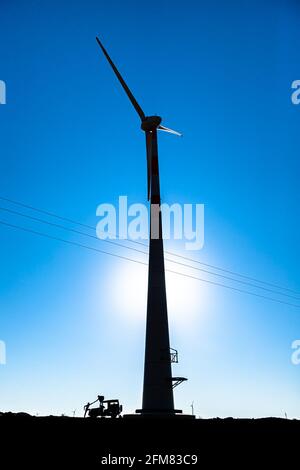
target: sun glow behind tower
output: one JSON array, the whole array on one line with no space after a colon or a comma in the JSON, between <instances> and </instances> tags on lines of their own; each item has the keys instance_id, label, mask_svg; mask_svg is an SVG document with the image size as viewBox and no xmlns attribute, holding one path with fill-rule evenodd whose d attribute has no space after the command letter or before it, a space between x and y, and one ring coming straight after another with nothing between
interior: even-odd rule
<instances>
[{"instance_id":1,"label":"sun glow behind tower","mask_svg":"<svg viewBox=\"0 0 300 470\"><path fill-rule=\"evenodd\" d=\"M128 324L141 323L145 323L147 300L147 267L142 265L119 263L113 266L108 275L106 295L108 304L111 304L112 310L118 317L122 321ZM166 271L167 302L170 321L175 333L181 331L187 334L192 333L196 325L208 320L208 310L211 287L192 279L170 272ZM168 262L166 266L168 269Z\"/></svg>"}]
</instances>

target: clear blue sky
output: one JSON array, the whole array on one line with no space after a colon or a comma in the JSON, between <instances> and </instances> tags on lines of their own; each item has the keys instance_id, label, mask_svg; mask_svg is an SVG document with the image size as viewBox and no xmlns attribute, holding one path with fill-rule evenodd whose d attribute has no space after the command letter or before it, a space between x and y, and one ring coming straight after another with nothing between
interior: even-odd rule
<instances>
[{"instance_id":1,"label":"clear blue sky","mask_svg":"<svg viewBox=\"0 0 300 470\"><path fill-rule=\"evenodd\" d=\"M146 112L163 116L165 125L183 131L184 139L160 135L162 196L165 202L205 203L205 247L194 258L299 291L299 140L300 106L291 105L291 82L300 78L300 8L297 0L281 1L152 1L150 5L136 0L118 1L3 1L1 7L0 52L0 79L7 83L7 105L0 107L0 194L95 226L97 204L117 201L119 195L128 195L130 202L146 202L146 173L144 139L138 119L94 40L98 33ZM120 398L128 412L141 405L145 318L146 268L2 226L0 232L0 337L7 345L7 366L0 366L0 410L27 411L34 413L81 413L83 404L100 394ZM300 416L300 367L291 365L291 342L300 337L300 309L185 279L181 282L169 280L168 303L176 310L178 291L182 294L179 313L170 308L172 346L179 348L181 363L174 369L175 375L186 375L190 380L175 391L176 405L189 413L192 400L198 416L216 416ZM115 249L97 241L1 213L0 219L132 257L139 258L126 249ZM142 281L139 289L135 288L135 279ZM14 207L1 201L0 207Z\"/></svg>"}]
</instances>

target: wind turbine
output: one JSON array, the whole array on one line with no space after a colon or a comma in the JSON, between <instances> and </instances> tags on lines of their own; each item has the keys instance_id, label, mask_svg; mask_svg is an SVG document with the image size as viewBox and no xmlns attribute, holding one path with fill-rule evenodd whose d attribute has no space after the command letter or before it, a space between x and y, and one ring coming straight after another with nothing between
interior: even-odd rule
<instances>
[{"instance_id":1,"label":"wind turbine","mask_svg":"<svg viewBox=\"0 0 300 470\"><path fill-rule=\"evenodd\" d=\"M143 396L142 409L135 411L144 416L185 416L176 414L183 412L174 408L173 388L180 383L188 379L181 377L172 377L171 362L178 362L177 351L170 348L166 291L162 226L159 172L158 155L157 130L163 131L180 136L181 134L162 125L162 118L158 116L146 116L98 37L96 39L110 65L141 120L141 129L145 132L146 142L147 168L147 196L151 206L150 217L149 256L148 279L147 316L144 373Z\"/></svg>"}]
</instances>

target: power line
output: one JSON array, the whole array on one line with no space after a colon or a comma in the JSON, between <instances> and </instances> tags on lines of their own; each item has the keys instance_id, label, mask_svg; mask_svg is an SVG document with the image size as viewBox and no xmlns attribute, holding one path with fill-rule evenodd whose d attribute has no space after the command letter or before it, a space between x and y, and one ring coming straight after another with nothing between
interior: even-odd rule
<instances>
[{"instance_id":1,"label":"power line","mask_svg":"<svg viewBox=\"0 0 300 470\"><path fill-rule=\"evenodd\" d=\"M33 234L65 243L75 246L87 249L98 253L105 254L128 261L147 266L148 264L144 262L120 255L112 253L102 250L86 245L76 242L67 240L37 231L2 221L0 221L0 224L16 229ZM250 295L267 300L285 305L292 306L296 308L300 308L300 305L295 304L287 302L277 299L248 291L212 281L176 271L168 269L165 271L175 274L188 278L189 278L227 289L237 292Z\"/></svg>"},{"instance_id":2,"label":"power line","mask_svg":"<svg viewBox=\"0 0 300 470\"><path fill-rule=\"evenodd\" d=\"M20 216L49 225L49 226L53 226L59 228L75 233L89 237L98 241L101 241L125 248L144 254L149 254L146 252L135 248L129 247L121 243L116 242L112 240L105 239L101 239L94 235L89 234L75 229L58 224L41 219L37 217L31 216L27 214L23 214L23 213L6 208L4 208L0 206L0 210L14 214Z\"/></svg>"},{"instance_id":3,"label":"power line","mask_svg":"<svg viewBox=\"0 0 300 470\"><path fill-rule=\"evenodd\" d=\"M229 274L272 287L278 289L290 292L300 296L300 292L294 290L283 286L265 281L243 274L214 265L197 260L165 250L167 254L195 263ZM87 228L87 229L95 231L95 227L81 222L76 221L73 219L62 216L50 211L38 208L34 206L23 203L15 200L0 196L0 199L25 208L71 223L77 225ZM101 240L136 251L141 251L120 243L114 241L105 239L101 239ZM135 244L140 245L147 249L147 245L143 243L136 240L132 240L128 239L127 241ZM276 294L283 295L287 295L285 294L276 292ZM211 273L209 274L218 275L215 273ZM233 280L236 282L241 282L237 280ZM292 298L297 298L293 296L289 296ZM88 237L90 235L84 234ZM275 291L270 290L271 293ZM189 266L192 268L197 269L191 266ZM258 286L254 287L262 288Z\"/></svg>"},{"instance_id":4,"label":"power line","mask_svg":"<svg viewBox=\"0 0 300 470\"><path fill-rule=\"evenodd\" d=\"M67 227L63 225L53 223L40 218L36 217L6 208L0 206L0 210L29 219L35 221L51 226L82 235L94 239L98 241L102 241L128 249L132 250L139 253L148 254L141 250L135 248L129 247L123 244L109 240L105 239L100 239L96 236L74 229ZM268 292L279 295L294 299L295 300L300 300L300 298L284 293L275 291L272 289L254 284L217 273L215 273L205 269L193 266L167 258L165 258L165 261L173 263L177 265L203 272L207 274L215 276L231 281L235 282Z\"/></svg>"},{"instance_id":5,"label":"power line","mask_svg":"<svg viewBox=\"0 0 300 470\"><path fill-rule=\"evenodd\" d=\"M129 261L135 262L139 264L142 264L147 266L147 263L124 256L108 252L104 250L99 249L73 241L63 239L63 238L58 237L47 234L31 229L23 227L13 224L2 221L0 221L0 224L13 228L14 228L30 233L41 236L58 241L66 243L72 245L88 249L97 252L104 254L106 254L119 258Z\"/></svg>"}]
</instances>

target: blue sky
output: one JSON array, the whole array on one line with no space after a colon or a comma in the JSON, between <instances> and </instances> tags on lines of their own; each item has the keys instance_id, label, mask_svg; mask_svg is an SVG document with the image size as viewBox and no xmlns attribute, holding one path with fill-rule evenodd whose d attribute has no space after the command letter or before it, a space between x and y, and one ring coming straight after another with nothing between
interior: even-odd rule
<instances>
[{"instance_id":1,"label":"blue sky","mask_svg":"<svg viewBox=\"0 0 300 470\"><path fill-rule=\"evenodd\" d=\"M146 202L146 174L144 137L139 128L139 121L95 42L98 33L147 114L161 114L165 125L184 132L182 140L165 134L159 140L162 195L164 202L205 203L205 247L191 257L299 291L299 141L300 107L291 103L291 82L300 78L299 51L300 43L299 22L300 8L296 1L216 1L210 2L153 0L150 7L138 1L43 1L3 1L1 6L0 77L7 84L7 104L0 107L1 152L0 157L1 195L96 226L96 206L102 202L116 203L120 195L128 195L129 202ZM141 405L145 318L146 267L2 226L0 230L0 339L7 343L7 366L0 366L0 409L38 413L81 413L84 403L100 393L120 398L128 412ZM300 416L300 366L291 365L291 341L300 337L300 309L182 278L168 280L169 309L172 343L180 351L180 363L173 372L190 379L175 392L176 405L188 412L193 401L197 415L210 416ZM3 211L0 220L37 230L75 242L87 242L85 237L27 221ZM133 252L108 246L99 241L87 241L97 248L137 258ZM179 292L181 312L175 312ZM20 210L2 201L0 206Z\"/></svg>"}]
</instances>

